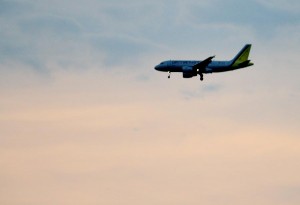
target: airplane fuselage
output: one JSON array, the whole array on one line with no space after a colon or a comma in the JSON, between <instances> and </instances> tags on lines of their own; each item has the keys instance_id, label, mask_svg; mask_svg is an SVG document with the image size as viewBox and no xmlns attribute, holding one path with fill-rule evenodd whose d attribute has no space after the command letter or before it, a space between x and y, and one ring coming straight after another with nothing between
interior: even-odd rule
<instances>
[{"instance_id":1,"label":"airplane fuselage","mask_svg":"<svg viewBox=\"0 0 300 205\"><path fill-rule=\"evenodd\" d=\"M191 68L196 64L198 64L202 61L195 61L189 60L191 61L177 60L171 60L169 61L164 61L160 64L155 67L156 70L164 72L184 72L186 68L190 67ZM207 65L207 67L201 72L206 74L208 73L223 72L239 69L239 67L233 67L231 61L213 61Z\"/></svg>"}]
</instances>

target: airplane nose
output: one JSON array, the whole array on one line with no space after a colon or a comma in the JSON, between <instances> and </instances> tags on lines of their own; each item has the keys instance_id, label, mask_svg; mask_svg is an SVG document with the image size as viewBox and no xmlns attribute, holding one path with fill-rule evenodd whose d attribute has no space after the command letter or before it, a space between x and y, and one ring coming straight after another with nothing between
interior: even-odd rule
<instances>
[{"instance_id":1,"label":"airplane nose","mask_svg":"<svg viewBox=\"0 0 300 205\"><path fill-rule=\"evenodd\" d=\"M162 71L163 67L164 66L160 64L155 66L155 70L160 71Z\"/></svg>"}]
</instances>

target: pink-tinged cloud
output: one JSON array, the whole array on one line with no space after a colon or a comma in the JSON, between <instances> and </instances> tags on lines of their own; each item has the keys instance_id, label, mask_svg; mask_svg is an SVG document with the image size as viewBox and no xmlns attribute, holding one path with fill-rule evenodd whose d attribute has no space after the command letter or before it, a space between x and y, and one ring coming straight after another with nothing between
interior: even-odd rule
<instances>
[{"instance_id":1,"label":"pink-tinged cloud","mask_svg":"<svg viewBox=\"0 0 300 205\"><path fill-rule=\"evenodd\" d=\"M1 103L2 110L0 119L1 133L1 143L0 156L1 204L135 204L221 204L281 204L287 200L291 204L297 204L300 196L293 194L299 190L300 152L299 130L296 122L297 118L289 119L290 111L277 112L277 103L270 103L277 97L287 97L280 91L268 96L273 98L264 103L266 90L245 94L235 87L236 82L229 83L233 87L225 87L217 91L203 91L203 96L186 98L181 89L199 88L199 81L187 81L176 77L170 81L157 75L147 81L134 81L136 72L124 77L101 71L91 70L84 73L80 71L54 72L54 80L42 82L40 76L28 75L31 84L22 83L20 74L11 74L25 86L16 88L12 85L1 91L4 99ZM279 100L284 104L286 100ZM295 108L295 104L288 104Z\"/></svg>"}]
</instances>

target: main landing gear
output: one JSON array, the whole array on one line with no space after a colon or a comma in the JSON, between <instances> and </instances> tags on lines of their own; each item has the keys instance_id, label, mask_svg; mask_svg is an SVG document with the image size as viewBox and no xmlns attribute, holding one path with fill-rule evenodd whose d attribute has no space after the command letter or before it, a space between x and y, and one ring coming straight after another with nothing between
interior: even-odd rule
<instances>
[{"instance_id":1,"label":"main landing gear","mask_svg":"<svg viewBox=\"0 0 300 205\"><path fill-rule=\"evenodd\" d=\"M203 74L202 73L198 74L200 75L200 80L203 81Z\"/></svg>"},{"instance_id":2,"label":"main landing gear","mask_svg":"<svg viewBox=\"0 0 300 205\"><path fill-rule=\"evenodd\" d=\"M172 72L168 71L168 78L170 78L171 73Z\"/></svg>"}]
</instances>

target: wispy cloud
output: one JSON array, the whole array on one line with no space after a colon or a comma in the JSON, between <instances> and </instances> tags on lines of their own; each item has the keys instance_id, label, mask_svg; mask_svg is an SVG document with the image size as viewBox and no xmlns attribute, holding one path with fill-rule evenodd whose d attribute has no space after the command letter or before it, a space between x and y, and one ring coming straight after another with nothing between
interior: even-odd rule
<instances>
[{"instance_id":1,"label":"wispy cloud","mask_svg":"<svg viewBox=\"0 0 300 205\"><path fill-rule=\"evenodd\" d=\"M285 1L281 0L267 0L269 1L263 0L257 0L257 2L271 9L275 9L280 11L290 12L294 14L298 14L299 16L300 9L300 5L299 1L293 0L289 0Z\"/></svg>"},{"instance_id":2,"label":"wispy cloud","mask_svg":"<svg viewBox=\"0 0 300 205\"><path fill-rule=\"evenodd\" d=\"M224 48L233 44L237 46L249 42L266 41L270 36L274 36L284 26L299 24L299 16L295 13L290 14L284 11L273 10L264 4L253 1L248 1L242 4L231 1L225 3L218 1L200 3L192 0L184 3L177 1L170 3L170 1L137 2L103 1L88 1L84 4L79 1L69 1L42 2L20 1L1 1L1 42L1 62L17 60L38 69L49 69L49 64L56 64L62 67L70 65L75 66L79 64L84 65L87 61L100 65L103 61L107 66L115 64L117 58L123 63L132 63L134 59L153 56L158 52L165 52L165 57L172 58L179 54L178 50L183 50L188 56L196 52L188 52L195 49L202 52L207 51L206 46L220 47Z\"/></svg>"},{"instance_id":3,"label":"wispy cloud","mask_svg":"<svg viewBox=\"0 0 300 205\"><path fill-rule=\"evenodd\" d=\"M205 85L201 86L196 89L189 89L191 88L184 90L186 91L182 91L182 96L183 94L184 98L188 100L198 98L203 98L207 95L211 93L215 93L219 91L221 88L221 86L216 84L215 85L211 84L212 85Z\"/></svg>"}]
</instances>

